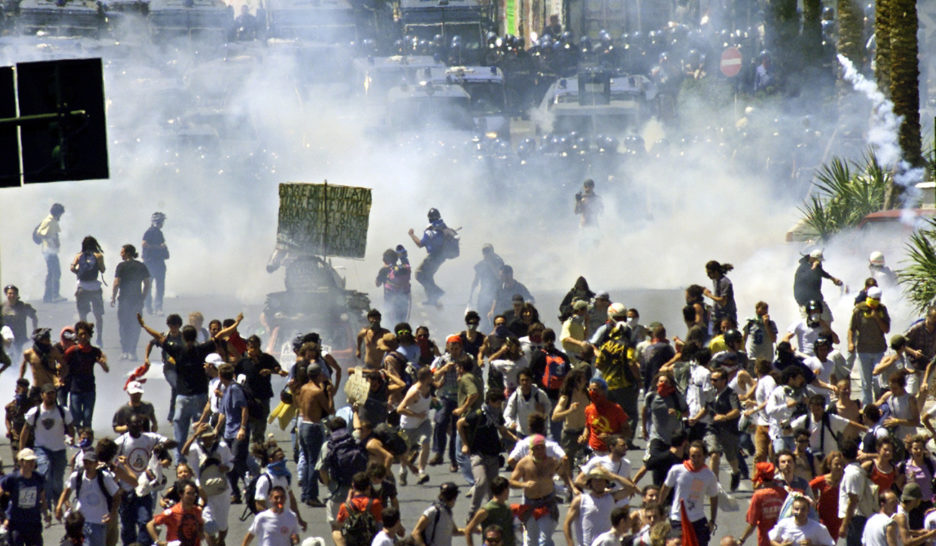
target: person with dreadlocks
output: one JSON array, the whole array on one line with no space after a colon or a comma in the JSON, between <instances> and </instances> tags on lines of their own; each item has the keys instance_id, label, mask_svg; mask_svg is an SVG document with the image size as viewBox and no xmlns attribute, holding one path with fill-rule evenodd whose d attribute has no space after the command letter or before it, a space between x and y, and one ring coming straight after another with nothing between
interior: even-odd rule
<instances>
[{"instance_id":1,"label":"person with dreadlocks","mask_svg":"<svg viewBox=\"0 0 936 546\"><path fill-rule=\"evenodd\" d=\"M96 344L102 344L104 305L103 300L102 275L106 269L104 260L103 251L95 237L88 235L82 240L80 253L76 254L69 268L77 276L76 299L77 310L81 321L86 321L89 311L93 312L97 334Z\"/></svg>"}]
</instances>

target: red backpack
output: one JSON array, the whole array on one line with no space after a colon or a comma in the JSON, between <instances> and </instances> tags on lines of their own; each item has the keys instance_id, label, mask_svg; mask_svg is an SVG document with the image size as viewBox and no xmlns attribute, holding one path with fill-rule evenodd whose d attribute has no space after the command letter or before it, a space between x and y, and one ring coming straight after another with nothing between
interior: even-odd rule
<instances>
[{"instance_id":1,"label":"red backpack","mask_svg":"<svg viewBox=\"0 0 936 546\"><path fill-rule=\"evenodd\" d=\"M566 376L570 370L570 365L567 359L563 358L561 355L557 355L546 352L545 357L546 364L541 382L543 387L550 390L556 390L560 389Z\"/></svg>"}]
</instances>

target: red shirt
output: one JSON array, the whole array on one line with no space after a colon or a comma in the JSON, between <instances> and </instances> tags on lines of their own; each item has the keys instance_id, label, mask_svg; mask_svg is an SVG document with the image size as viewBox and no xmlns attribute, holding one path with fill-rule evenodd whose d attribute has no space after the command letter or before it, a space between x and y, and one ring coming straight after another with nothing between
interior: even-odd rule
<instances>
[{"instance_id":1,"label":"red shirt","mask_svg":"<svg viewBox=\"0 0 936 546\"><path fill-rule=\"evenodd\" d=\"M181 501L153 518L157 526L164 525L167 529L166 542L180 541L181 546L199 546L202 533L203 521L200 507L194 506L184 511Z\"/></svg>"},{"instance_id":2,"label":"red shirt","mask_svg":"<svg viewBox=\"0 0 936 546\"><path fill-rule=\"evenodd\" d=\"M586 425L589 431L588 444L593 451L600 452L609 452L609 447L600 439L599 435L603 435L620 433L628 420L628 416L618 404L610 401L602 401L599 407L593 402L586 407L585 412Z\"/></svg>"},{"instance_id":3,"label":"red shirt","mask_svg":"<svg viewBox=\"0 0 936 546\"><path fill-rule=\"evenodd\" d=\"M361 511L365 510L369 501L371 501L371 512L378 523L382 522L382 505L379 499L370 499L365 496L356 496L351 498L351 502L354 506L356 510ZM340 524L350 517L350 514L346 504L342 502L337 517L337 522Z\"/></svg>"},{"instance_id":4,"label":"red shirt","mask_svg":"<svg viewBox=\"0 0 936 546\"><path fill-rule=\"evenodd\" d=\"M834 541L838 541L841 520L838 516L839 492L839 487L831 485L826 479L825 475L820 475L813 479L809 484L817 501L816 509L821 523L827 528Z\"/></svg>"},{"instance_id":5,"label":"red shirt","mask_svg":"<svg viewBox=\"0 0 936 546\"><path fill-rule=\"evenodd\" d=\"M770 541L768 533L778 520L779 513L787 495L785 489L777 484L757 489L751 498L746 518L747 523L757 526L757 534L758 546L770 546Z\"/></svg>"}]
</instances>

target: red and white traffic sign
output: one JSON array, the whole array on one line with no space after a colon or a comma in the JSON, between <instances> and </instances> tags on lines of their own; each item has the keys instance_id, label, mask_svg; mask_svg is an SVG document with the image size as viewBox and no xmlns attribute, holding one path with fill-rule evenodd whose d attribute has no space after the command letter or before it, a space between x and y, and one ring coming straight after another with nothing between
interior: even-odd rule
<instances>
[{"instance_id":1,"label":"red and white traffic sign","mask_svg":"<svg viewBox=\"0 0 936 546\"><path fill-rule=\"evenodd\" d=\"M724 50L721 56L720 63L720 71L727 77L734 77L739 73L742 67L742 55L738 48L734 47L729 47Z\"/></svg>"}]
</instances>

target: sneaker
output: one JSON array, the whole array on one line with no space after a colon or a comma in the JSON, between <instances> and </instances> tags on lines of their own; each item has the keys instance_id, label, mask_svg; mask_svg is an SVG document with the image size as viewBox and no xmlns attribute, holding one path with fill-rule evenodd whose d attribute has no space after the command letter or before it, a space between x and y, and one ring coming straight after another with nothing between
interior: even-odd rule
<instances>
[{"instance_id":1,"label":"sneaker","mask_svg":"<svg viewBox=\"0 0 936 546\"><path fill-rule=\"evenodd\" d=\"M466 498L468 498L472 497L475 491L475 486L471 486L465 495Z\"/></svg>"},{"instance_id":2,"label":"sneaker","mask_svg":"<svg viewBox=\"0 0 936 546\"><path fill-rule=\"evenodd\" d=\"M453 463L451 465L450 463L449 470L450 472L455 473L459 471L459 466Z\"/></svg>"},{"instance_id":3,"label":"sneaker","mask_svg":"<svg viewBox=\"0 0 936 546\"><path fill-rule=\"evenodd\" d=\"M442 464L443 460L442 459L442 455L438 453L435 453L430 459L428 462L429 465L434 466Z\"/></svg>"},{"instance_id":4,"label":"sneaker","mask_svg":"<svg viewBox=\"0 0 936 546\"><path fill-rule=\"evenodd\" d=\"M730 490L731 492L735 492L737 490L740 483L741 474L739 473L731 473Z\"/></svg>"},{"instance_id":5,"label":"sneaker","mask_svg":"<svg viewBox=\"0 0 936 546\"><path fill-rule=\"evenodd\" d=\"M399 479L398 481L400 486L406 486L407 484L407 474L405 470L404 468L404 470L400 472Z\"/></svg>"},{"instance_id":6,"label":"sneaker","mask_svg":"<svg viewBox=\"0 0 936 546\"><path fill-rule=\"evenodd\" d=\"M231 504L242 504L241 496L237 495L231 495Z\"/></svg>"},{"instance_id":7,"label":"sneaker","mask_svg":"<svg viewBox=\"0 0 936 546\"><path fill-rule=\"evenodd\" d=\"M419 475L419 477L417 483L420 485L424 484L428 482L430 478L429 479L429 475L424 472Z\"/></svg>"}]
</instances>

